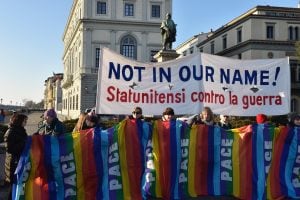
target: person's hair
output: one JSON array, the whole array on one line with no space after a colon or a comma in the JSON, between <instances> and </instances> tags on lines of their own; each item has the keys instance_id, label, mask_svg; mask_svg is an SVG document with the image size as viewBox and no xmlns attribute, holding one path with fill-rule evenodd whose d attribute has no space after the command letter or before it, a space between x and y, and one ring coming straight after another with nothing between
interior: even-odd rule
<instances>
[{"instance_id":1,"label":"person's hair","mask_svg":"<svg viewBox=\"0 0 300 200\"><path fill-rule=\"evenodd\" d=\"M85 122L86 116L88 114L84 113L81 113L79 117L77 122L73 131L78 131L83 130L85 126Z\"/></svg>"},{"instance_id":2,"label":"person's hair","mask_svg":"<svg viewBox=\"0 0 300 200\"><path fill-rule=\"evenodd\" d=\"M22 126L22 124L26 118L27 120L28 118L26 115L22 114L15 114L11 117L10 124L12 126Z\"/></svg>"},{"instance_id":3,"label":"person's hair","mask_svg":"<svg viewBox=\"0 0 300 200\"><path fill-rule=\"evenodd\" d=\"M173 109L171 107L167 107L163 113L163 115L174 115L175 114Z\"/></svg>"},{"instance_id":4,"label":"person's hair","mask_svg":"<svg viewBox=\"0 0 300 200\"><path fill-rule=\"evenodd\" d=\"M210 107L204 107L202 112L201 113L201 119L203 116L202 115L205 111L209 117L209 120L212 121L213 121L213 113Z\"/></svg>"},{"instance_id":5,"label":"person's hair","mask_svg":"<svg viewBox=\"0 0 300 200\"><path fill-rule=\"evenodd\" d=\"M134 107L133 112L137 112L137 109L142 115L143 112L141 107Z\"/></svg>"}]
</instances>

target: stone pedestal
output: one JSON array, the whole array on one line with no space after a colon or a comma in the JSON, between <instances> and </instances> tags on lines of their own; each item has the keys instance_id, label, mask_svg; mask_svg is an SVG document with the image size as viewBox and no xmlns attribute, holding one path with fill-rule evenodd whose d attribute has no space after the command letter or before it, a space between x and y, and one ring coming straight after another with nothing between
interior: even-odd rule
<instances>
[{"instance_id":1,"label":"stone pedestal","mask_svg":"<svg viewBox=\"0 0 300 200\"><path fill-rule=\"evenodd\" d=\"M157 61L158 62L163 62L175 59L181 54L179 54L174 50L160 50L159 52L154 55L154 57Z\"/></svg>"}]
</instances>

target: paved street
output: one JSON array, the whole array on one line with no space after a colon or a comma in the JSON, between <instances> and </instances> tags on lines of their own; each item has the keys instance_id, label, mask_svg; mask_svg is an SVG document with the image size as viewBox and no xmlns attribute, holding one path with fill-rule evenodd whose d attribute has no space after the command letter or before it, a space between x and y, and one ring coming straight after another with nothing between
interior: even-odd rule
<instances>
[{"instance_id":1,"label":"paved street","mask_svg":"<svg viewBox=\"0 0 300 200\"><path fill-rule=\"evenodd\" d=\"M38 130L38 123L42 120L41 115L44 113L42 112L33 112L29 114L28 115L28 119L26 127L25 127L27 131L28 135L32 135L34 133Z\"/></svg>"}]
</instances>

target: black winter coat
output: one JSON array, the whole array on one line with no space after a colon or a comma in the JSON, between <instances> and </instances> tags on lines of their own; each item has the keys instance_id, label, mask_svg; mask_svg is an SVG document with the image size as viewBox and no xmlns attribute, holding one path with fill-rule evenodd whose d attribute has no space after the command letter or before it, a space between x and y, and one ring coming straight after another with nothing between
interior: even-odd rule
<instances>
[{"instance_id":1,"label":"black winter coat","mask_svg":"<svg viewBox=\"0 0 300 200\"><path fill-rule=\"evenodd\" d=\"M27 134L25 129L24 128L24 127L11 126L7 131L4 136L4 139L6 150L5 169L6 181L12 183L14 174L16 168L22 152L25 146L27 138Z\"/></svg>"}]
</instances>

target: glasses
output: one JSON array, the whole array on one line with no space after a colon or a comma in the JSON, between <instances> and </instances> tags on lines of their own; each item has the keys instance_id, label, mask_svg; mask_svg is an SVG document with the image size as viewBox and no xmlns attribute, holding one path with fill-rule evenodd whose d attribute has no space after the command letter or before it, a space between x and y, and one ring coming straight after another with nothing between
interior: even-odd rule
<instances>
[{"instance_id":1,"label":"glasses","mask_svg":"<svg viewBox=\"0 0 300 200\"><path fill-rule=\"evenodd\" d=\"M132 114L142 114L142 113L137 111L133 111Z\"/></svg>"}]
</instances>

